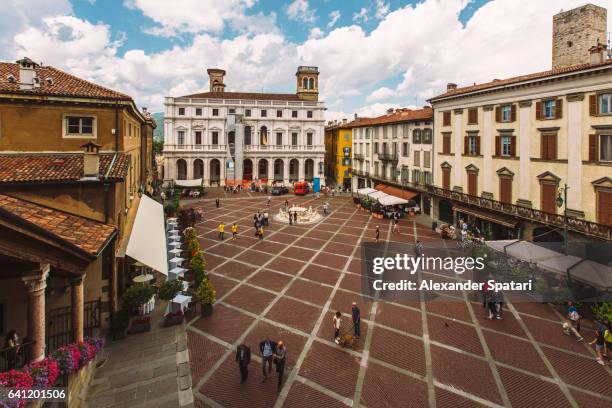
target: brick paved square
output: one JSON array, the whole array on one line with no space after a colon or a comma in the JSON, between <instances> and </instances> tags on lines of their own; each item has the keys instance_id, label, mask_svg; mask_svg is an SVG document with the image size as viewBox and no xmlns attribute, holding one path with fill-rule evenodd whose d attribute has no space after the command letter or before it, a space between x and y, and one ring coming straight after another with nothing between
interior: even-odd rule
<instances>
[{"instance_id":1,"label":"brick paved square","mask_svg":"<svg viewBox=\"0 0 612 408\"><path fill-rule=\"evenodd\" d=\"M343 243L335 242L331 242L323 248L323 251L329 253L339 255L350 256L353 252L355 248L355 245L348 245Z\"/></svg>"},{"instance_id":2,"label":"brick paved square","mask_svg":"<svg viewBox=\"0 0 612 408\"><path fill-rule=\"evenodd\" d=\"M224 302L236 307L243 309L251 313L258 314L262 313L265 309L275 297L275 295L265 291L257 289L251 286L242 285L225 298Z\"/></svg>"},{"instance_id":3,"label":"brick paved square","mask_svg":"<svg viewBox=\"0 0 612 408\"><path fill-rule=\"evenodd\" d=\"M226 350L225 347L191 330L187 330L188 345L190 352L190 363L192 380L194 384L197 384L202 376L216 363Z\"/></svg>"},{"instance_id":4,"label":"brick paved square","mask_svg":"<svg viewBox=\"0 0 612 408\"><path fill-rule=\"evenodd\" d=\"M237 279L244 279L255 271L257 267L247 265L247 264L240 262L233 261L229 261L216 268L215 272L221 275Z\"/></svg>"},{"instance_id":5,"label":"brick paved square","mask_svg":"<svg viewBox=\"0 0 612 408\"><path fill-rule=\"evenodd\" d=\"M314 407L337 408L346 408L346 405L339 401L308 386L299 382L295 382L291 388L283 406L287 408L310 408Z\"/></svg>"},{"instance_id":6,"label":"brick paved square","mask_svg":"<svg viewBox=\"0 0 612 408\"><path fill-rule=\"evenodd\" d=\"M214 250L211 251L215 254L217 254L226 257L232 257L238 254L238 253L242 251L240 248L227 242L219 242L219 245L214 246ZM227 236L226 239L227 241Z\"/></svg>"},{"instance_id":7,"label":"brick paved square","mask_svg":"<svg viewBox=\"0 0 612 408\"><path fill-rule=\"evenodd\" d=\"M434 341L454 347L475 354L485 356L476 331L473 327L459 322L428 315L427 317L428 323L428 327L430 338Z\"/></svg>"},{"instance_id":8,"label":"brick paved square","mask_svg":"<svg viewBox=\"0 0 612 408\"><path fill-rule=\"evenodd\" d=\"M336 312L331 310L326 313L323 319L322 323L317 334L317 337L323 340L330 342L334 341L334 334L335 332L333 324L333 318ZM346 350L352 350L358 352L363 351L370 326L366 321L362 320L360 327L360 339L355 339L352 348L343 348ZM348 334L354 335L354 331L352 319L349 311L349 315L343 314L341 318L341 326L340 333L341 335Z\"/></svg>"},{"instance_id":9,"label":"brick paved square","mask_svg":"<svg viewBox=\"0 0 612 408\"><path fill-rule=\"evenodd\" d=\"M359 243L360 239L360 235L355 235L342 233L338 233L334 238L334 242L340 242L347 245L356 245ZM374 234L372 233L371 237L374 237Z\"/></svg>"},{"instance_id":10,"label":"brick paved square","mask_svg":"<svg viewBox=\"0 0 612 408\"><path fill-rule=\"evenodd\" d=\"M287 258L294 259L302 261L307 261L313 258L316 252L315 250L311 250L292 246L287 249L287 250L283 252L283 256Z\"/></svg>"},{"instance_id":11,"label":"brick paved square","mask_svg":"<svg viewBox=\"0 0 612 408\"><path fill-rule=\"evenodd\" d=\"M575 336L569 336L564 334L561 327L561 320L558 324L553 322L528 316L522 316L522 319L536 340L542 343L547 344L567 350L586 355L590 355L588 349L584 347L584 343L577 342Z\"/></svg>"},{"instance_id":12,"label":"brick paved square","mask_svg":"<svg viewBox=\"0 0 612 408\"><path fill-rule=\"evenodd\" d=\"M380 302L377 308L376 323L419 336L422 336L422 323L421 312L401 307L390 303Z\"/></svg>"},{"instance_id":13,"label":"brick paved square","mask_svg":"<svg viewBox=\"0 0 612 408\"><path fill-rule=\"evenodd\" d=\"M270 319L296 329L300 330L305 333L310 333L314 327L316 321L320 314L320 309L285 297L282 297L265 316Z\"/></svg>"},{"instance_id":14,"label":"brick paved square","mask_svg":"<svg viewBox=\"0 0 612 408\"><path fill-rule=\"evenodd\" d=\"M571 407L570 403L556 384L504 368L498 368L499 373L513 408L549 407L562 408Z\"/></svg>"},{"instance_id":15,"label":"brick paved square","mask_svg":"<svg viewBox=\"0 0 612 408\"><path fill-rule=\"evenodd\" d=\"M434 300L425 303L426 307L428 313L433 313L446 316L452 319L456 319L468 322L471 322L471 318L465 302L462 300L443 300L445 299L451 299L447 297L439 297ZM474 313L484 313L484 311L474 308Z\"/></svg>"},{"instance_id":16,"label":"brick paved square","mask_svg":"<svg viewBox=\"0 0 612 408\"><path fill-rule=\"evenodd\" d=\"M548 304L535 303L531 301L525 301L526 299L519 295L513 294L509 294L507 299L511 300L518 298L523 301L513 301L513 305L518 312L522 313L536 316L556 321L560 319L554 312L552 307Z\"/></svg>"},{"instance_id":17,"label":"brick paved square","mask_svg":"<svg viewBox=\"0 0 612 408\"><path fill-rule=\"evenodd\" d=\"M571 390L571 393L577 403L579 407L600 408L609 408L612 403L609 401L605 401L598 396L594 396L586 393L575 390Z\"/></svg>"},{"instance_id":18,"label":"brick paved square","mask_svg":"<svg viewBox=\"0 0 612 408\"><path fill-rule=\"evenodd\" d=\"M269 259L269 254L253 250L247 250L235 258L237 260L249 264L253 266L260 266L266 263Z\"/></svg>"},{"instance_id":19,"label":"brick paved square","mask_svg":"<svg viewBox=\"0 0 612 408\"><path fill-rule=\"evenodd\" d=\"M194 327L230 343L234 343L238 339L251 323L254 319L240 312L231 309L225 306L218 304L214 306L214 311L212 315L207 317L202 317L194 323Z\"/></svg>"},{"instance_id":20,"label":"brick paved square","mask_svg":"<svg viewBox=\"0 0 612 408\"><path fill-rule=\"evenodd\" d=\"M328 253L322 252L311 261L316 264L328 267L337 269L342 270L347 262L348 258L344 256L337 255L333 255Z\"/></svg>"},{"instance_id":21,"label":"brick paved square","mask_svg":"<svg viewBox=\"0 0 612 408\"><path fill-rule=\"evenodd\" d=\"M286 373L288 374L290 370L295 364L305 345L307 337L299 335L286 329L267 322L260 321L249 334L244 341L251 349L252 356L257 356L261 357L261 353L259 349L259 343L267 337L274 342L283 341L287 350L287 362ZM251 367L260 371L262 370L261 363L253 360Z\"/></svg>"},{"instance_id":22,"label":"brick paved square","mask_svg":"<svg viewBox=\"0 0 612 408\"><path fill-rule=\"evenodd\" d=\"M338 227L339 226L330 224L324 223L317 225L317 229L321 231L336 232L338 229Z\"/></svg>"},{"instance_id":23,"label":"brick paved square","mask_svg":"<svg viewBox=\"0 0 612 408\"><path fill-rule=\"evenodd\" d=\"M358 293L362 293L362 279L363 279L360 275L352 274L347 274L344 275L340 284L340 288Z\"/></svg>"},{"instance_id":24,"label":"brick paved square","mask_svg":"<svg viewBox=\"0 0 612 408\"><path fill-rule=\"evenodd\" d=\"M377 407L384 408L392 406L401 407L425 407L428 405L427 384L424 382L375 363L370 363L366 371L361 399L361 403L368 407L377 408Z\"/></svg>"},{"instance_id":25,"label":"brick paved square","mask_svg":"<svg viewBox=\"0 0 612 408\"><path fill-rule=\"evenodd\" d=\"M452 385L460 389L478 396L494 403L501 404L501 399L495 382L488 364L484 361L459 353L436 346L432 345L431 349L432 353L432 361L435 379L444 383Z\"/></svg>"},{"instance_id":26,"label":"brick paved square","mask_svg":"<svg viewBox=\"0 0 612 408\"><path fill-rule=\"evenodd\" d=\"M480 313L483 309L481 304L472 304L474 308L476 317L480 325L484 328L502 332L516 336L525 337L525 334L513 314L506 310L503 311L503 319L499 320L500 319L490 320L485 318L485 313Z\"/></svg>"},{"instance_id":27,"label":"brick paved square","mask_svg":"<svg viewBox=\"0 0 612 408\"><path fill-rule=\"evenodd\" d=\"M483 408L487 406L471 400L457 394L441 388L435 386L436 404L436 408Z\"/></svg>"},{"instance_id":28,"label":"brick paved square","mask_svg":"<svg viewBox=\"0 0 612 408\"><path fill-rule=\"evenodd\" d=\"M283 244L288 245L292 243L297 239L296 235L288 234L290 233L285 233L283 229L283 232L277 232L273 234L270 235L269 240L275 242Z\"/></svg>"},{"instance_id":29,"label":"brick paved square","mask_svg":"<svg viewBox=\"0 0 612 408\"><path fill-rule=\"evenodd\" d=\"M276 258L266 265L266 268L294 275L298 273L304 266L305 262L297 259L287 258L281 256Z\"/></svg>"},{"instance_id":30,"label":"brick paved square","mask_svg":"<svg viewBox=\"0 0 612 408\"><path fill-rule=\"evenodd\" d=\"M209 275L211 281L215 287L217 294L217 298L224 296L227 292L238 284L238 282L225 278L216 274L217 273L213 273Z\"/></svg>"},{"instance_id":31,"label":"brick paved square","mask_svg":"<svg viewBox=\"0 0 612 408\"><path fill-rule=\"evenodd\" d=\"M501 334L484 330L483 333L488 346L494 359L500 362L514 366L539 375L550 377L551 374L535 349L530 342L517 339Z\"/></svg>"},{"instance_id":32,"label":"brick paved square","mask_svg":"<svg viewBox=\"0 0 612 408\"><path fill-rule=\"evenodd\" d=\"M360 308L361 314L361 319L368 319L370 314L370 310L373 302L368 301L360 295L349 292L342 290L337 290L332 300L330 309L333 311L340 311L343 313L351 313L352 303L357 302Z\"/></svg>"},{"instance_id":33,"label":"brick paved square","mask_svg":"<svg viewBox=\"0 0 612 408\"><path fill-rule=\"evenodd\" d=\"M425 369L424 346L422 341L376 326L374 326L373 331L370 353L371 357L381 360L387 363L422 376L425 376Z\"/></svg>"},{"instance_id":34,"label":"brick paved square","mask_svg":"<svg viewBox=\"0 0 612 408\"><path fill-rule=\"evenodd\" d=\"M312 280L318 282L330 285L335 285L340 275L340 271L324 267L317 265L312 264L307 266L300 276L300 277Z\"/></svg>"},{"instance_id":35,"label":"brick paved square","mask_svg":"<svg viewBox=\"0 0 612 408\"><path fill-rule=\"evenodd\" d=\"M317 251L321 248L326 244L326 241L321 240L317 239L304 237L305 238L301 238L294 243L296 246L314 250Z\"/></svg>"},{"instance_id":36,"label":"brick paved square","mask_svg":"<svg viewBox=\"0 0 612 408\"><path fill-rule=\"evenodd\" d=\"M356 382L359 370L360 358L348 354L344 351L336 347L329 346L318 342L314 342L306 357L299 373L300 375L337 393L348 398L353 398Z\"/></svg>"},{"instance_id":37,"label":"brick paved square","mask_svg":"<svg viewBox=\"0 0 612 408\"><path fill-rule=\"evenodd\" d=\"M362 274L362 263L361 258L359 258L353 257L348 264L347 269L347 271L360 275ZM361 250L362 249L358 248L356 255L360 256L361 254Z\"/></svg>"},{"instance_id":38,"label":"brick paved square","mask_svg":"<svg viewBox=\"0 0 612 408\"><path fill-rule=\"evenodd\" d=\"M205 251L204 258L205 256L206 265L205 269L209 271L217 267L221 264L227 260L227 258L213 255L210 254Z\"/></svg>"},{"instance_id":39,"label":"brick paved square","mask_svg":"<svg viewBox=\"0 0 612 408\"><path fill-rule=\"evenodd\" d=\"M262 269L247 281L253 285L279 292L287 285L292 278L290 276L275 272L266 269Z\"/></svg>"},{"instance_id":40,"label":"brick paved square","mask_svg":"<svg viewBox=\"0 0 612 408\"><path fill-rule=\"evenodd\" d=\"M307 236L305 237L311 238L322 239L320 240L328 241L333 236L335 231L334 232L330 231L318 230L320 229L316 228L305 235Z\"/></svg>"},{"instance_id":41,"label":"brick paved square","mask_svg":"<svg viewBox=\"0 0 612 408\"><path fill-rule=\"evenodd\" d=\"M307 301L318 305L323 306L329 297L332 291L331 287L326 286L311 282L299 279L296 279L287 290L286 295Z\"/></svg>"},{"instance_id":42,"label":"brick paved square","mask_svg":"<svg viewBox=\"0 0 612 408\"><path fill-rule=\"evenodd\" d=\"M252 249L254 249L274 255L279 253L286 248L286 245L266 240L264 234L264 240L260 241L253 245Z\"/></svg>"}]
</instances>

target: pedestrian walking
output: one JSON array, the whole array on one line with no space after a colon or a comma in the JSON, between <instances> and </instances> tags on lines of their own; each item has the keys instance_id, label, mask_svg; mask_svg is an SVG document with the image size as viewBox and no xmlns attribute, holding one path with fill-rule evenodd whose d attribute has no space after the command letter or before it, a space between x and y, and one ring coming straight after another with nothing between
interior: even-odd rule
<instances>
[{"instance_id":1,"label":"pedestrian walking","mask_svg":"<svg viewBox=\"0 0 612 408\"><path fill-rule=\"evenodd\" d=\"M261 227L260 225L258 233L259 239L261 241L263 241L264 234L264 230L262 225Z\"/></svg>"},{"instance_id":2,"label":"pedestrian walking","mask_svg":"<svg viewBox=\"0 0 612 408\"><path fill-rule=\"evenodd\" d=\"M354 335L358 340L360 337L360 310L356 302L352 302L352 318L354 329Z\"/></svg>"},{"instance_id":3,"label":"pedestrian walking","mask_svg":"<svg viewBox=\"0 0 612 408\"><path fill-rule=\"evenodd\" d=\"M266 337L261 343L260 341L259 347L262 357L262 371L264 379L262 380L265 381L268 375L272 372L272 367L273 355L277 347L277 344Z\"/></svg>"},{"instance_id":4,"label":"pedestrian walking","mask_svg":"<svg viewBox=\"0 0 612 408\"><path fill-rule=\"evenodd\" d=\"M577 309L574 305L573 302L568 302L568 312L567 316L569 319L574 325L577 333L580 333L582 316L579 314ZM581 338L580 337L579 341L583 339Z\"/></svg>"},{"instance_id":5,"label":"pedestrian walking","mask_svg":"<svg viewBox=\"0 0 612 408\"><path fill-rule=\"evenodd\" d=\"M503 309L504 297L503 292L499 291L495 292L494 291L495 302L496 318L499 319L503 319Z\"/></svg>"},{"instance_id":6,"label":"pedestrian walking","mask_svg":"<svg viewBox=\"0 0 612 408\"><path fill-rule=\"evenodd\" d=\"M286 211L289 207L289 201L286 199L284 204L286 209Z\"/></svg>"},{"instance_id":7,"label":"pedestrian walking","mask_svg":"<svg viewBox=\"0 0 612 408\"><path fill-rule=\"evenodd\" d=\"M424 256L423 255L423 247L422 243L418 240L417 239L415 246L415 252L417 256L418 257Z\"/></svg>"},{"instance_id":8,"label":"pedestrian walking","mask_svg":"<svg viewBox=\"0 0 612 408\"><path fill-rule=\"evenodd\" d=\"M298 211L294 212L294 224L298 225L297 224L298 216L297 212Z\"/></svg>"},{"instance_id":9,"label":"pedestrian walking","mask_svg":"<svg viewBox=\"0 0 612 408\"><path fill-rule=\"evenodd\" d=\"M264 225L267 226L269 225L269 215L267 211L266 210L263 214L263 217Z\"/></svg>"},{"instance_id":10,"label":"pedestrian walking","mask_svg":"<svg viewBox=\"0 0 612 408\"><path fill-rule=\"evenodd\" d=\"M219 208L220 206L220 202L219 198L216 198L215 200L216 208Z\"/></svg>"},{"instance_id":11,"label":"pedestrian walking","mask_svg":"<svg viewBox=\"0 0 612 408\"><path fill-rule=\"evenodd\" d=\"M278 391L282 390L282 385L284 373L286 362L286 355L287 351L284 345L283 341L279 341L275 351L274 360L276 366L276 370L278 374Z\"/></svg>"},{"instance_id":12,"label":"pedestrian walking","mask_svg":"<svg viewBox=\"0 0 612 408\"><path fill-rule=\"evenodd\" d=\"M267 199L267 206L270 207L271 205L271 201L272 197L270 196L268 196Z\"/></svg>"},{"instance_id":13,"label":"pedestrian walking","mask_svg":"<svg viewBox=\"0 0 612 408\"><path fill-rule=\"evenodd\" d=\"M604 352L605 345L604 332L598 328L595 332L595 338L588 344L595 345L597 356L596 361L602 365L606 365L603 354Z\"/></svg>"},{"instance_id":14,"label":"pedestrian walking","mask_svg":"<svg viewBox=\"0 0 612 408\"><path fill-rule=\"evenodd\" d=\"M235 222L234 222L231 227L232 236L232 240L234 240L234 242L237 238L238 228Z\"/></svg>"},{"instance_id":15,"label":"pedestrian walking","mask_svg":"<svg viewBox=\"0 0 612 408\"><path fill-rule=\"evenodd\" d=\"M392 232L395 233L399 233L399 221L398 219L394 217L393 224Z\"/></svg>"},{"instance_id":16,"label":"pedestrian walking","mask_svg":"<svg viewBox=\"0 0 612 408\"><path fill-rule=\"evenodd\" d=\"M241 384L247 379L248 375L248 365L250 362L251 357L251 353L250 348L243 343L237 347L236 356L236 361L239 366L241 378Z\"/></svg>"},{"instance_id":17,"label":"pedestrian walking","mask_svg":"<svg viewBox=\"0 0 612 408\"><path fill-rule=\"evenodd\" d=\"M380 231L379 226L376 226L376 231L375 233L376 237L376 241L378 244L380 237Z\"/></svg>"},{"instance_id":18,"label":"pedestrian walking","mask_svg":"<svg viewBox=\"0 0 612 408\"><path fill-rule=\"evenodd\" d=\"M289 225L293 225L293 215L290 211L288 214Z\"/></svg>"},{"instance_id":19,"label":"pedestrian walking","mask_svg":"<svg viewBox=\"0 0 612 408\"><path fill-rule=\"evenodd\" d=\"M338 339L340 334L341 322L341 314L338 310L335 315L333 317L332 321L334 329L334 340Z\"/></svg>"},{"instance_id":20,"label":"pedestrian walking","mask_svg":"<svg viewBox=\"0 0 612 408\"><path fill-rule=\"evenodd\" d=\"M604 349L604 357L608 358L608 354L612 348L612 325L608 320L607 324L607 328L604 331L605 348Z\"/></svg>"},{"instance_id":21,"label":"pedestrian walking","mask_svg":"<svg viewBox=\"0 0 612 408\"><path fill-rule=\"evenodd\" d=\"M219 236L219 240L224 240L225 223L221 222L218 227Z\"/></svg>"}]
</instances>

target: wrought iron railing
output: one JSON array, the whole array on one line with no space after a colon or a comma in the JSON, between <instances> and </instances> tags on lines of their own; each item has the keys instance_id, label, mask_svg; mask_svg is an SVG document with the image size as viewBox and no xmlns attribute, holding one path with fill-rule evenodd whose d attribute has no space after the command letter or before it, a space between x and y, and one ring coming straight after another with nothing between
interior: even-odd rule
<instances>
[{"instance_id":1,"label":"wrought iron railing","mask_svg":"<svg viewBox=\"0 0 612 408\"><path fill-rule=\"evenodd\" d=\"M388 152L382 151L378 153L378 158L382 161L388 161L397 162L399 159L397 152Z\"/></svg>"},{"instance_id":2,"label":"wrought iron railing","mask_svg":"<svg viewBox=\"0 0 612 408\"><path fill-rule=\"evenodd\" d=\"M72 306L57 308L49 311L46 316L46 338L47 354L58 348L71 343L74 341L74 333L72 327ZM101 327L101 299L84 302L84 321L83 328L85 336L92 336L94 329Z\"/></svg>"},{"instance_id":3,"label":"wrought iron railing","mask_svg":"<svg viewBox=\"0 0 612 408\"><path fill-rule=\"evenodd\" d=\"M34 343L33 341L27 342L14 347L9 347L0 349L0 372L5 372L14 369L18 369L28 364L32 358L32 353L31 353Z\"/></svg>"},{"instance_id":4,"label":"wrought iron railing","mask_svg":"<svg viewBox=\"0 0 612 408\"><path fill-rule=\"evenodd\" d=\"M364 159L364 155L362 154L356 153L358 154L354 154L354 159L358 161L363 161Z\"/></svg>"}]
</instances>

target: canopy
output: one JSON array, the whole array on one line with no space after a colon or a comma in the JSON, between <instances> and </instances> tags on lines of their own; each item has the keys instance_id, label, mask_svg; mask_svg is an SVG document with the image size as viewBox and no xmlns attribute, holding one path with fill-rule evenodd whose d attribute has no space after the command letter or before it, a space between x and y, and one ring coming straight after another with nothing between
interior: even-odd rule
<instances>
[{"instance_id":1,"label":"canopy","mask_svg":"<svg viewBox=\"0 0 612 408\"><path fill-rule=\"evenodd\" d=\"M375 187L377 190L385 192L386 194L394 196L406 200L411 200L419 194L416 192L401 189L396 187L381 183L376 185Z\"/></svg>"},{"instance_id":2,"label":"canopy","mask_svg":"<svg viewBox=\"0 0 612 408\"><path fill-rule=\"evenodd\" d=\"M612 267L588 260L585 260L570 268L569 272L572 279L578 280L593 286L604 289L609 291L612 290Z\"/></svg>"},{"instance_id":3,"label":"canopy","mask_svg":"<svg viewBox=\"0 0 612 408\"><path fill-rule=\"evenodd\" d=\"M388 196L380 197L378 200L381 205L385 206L389 206L403 204L407 204L408 202L407 200L397 197L390 195L386 195Z\"/></svg>"},{"instance_id":4,"label":"canopy","mask_svg":"<svg viewBox=\"0 0 612 408\"><path fill-rule=\"evenodd\" d=\"M367 187L369 188L362 188L357 190L357 193L360 195L367 195L371 193L376 192L377 190Z\"/></svg>"},{"instance_id":5,"label":"canopy","mask_svg":"<svg viewBox=\"0 0 612 408\"><path fill-rule=\"evenodd\" d=\"M518 219L510 216L499 214L495 214L482 210L470 207L458 206L453 206L453 210L484 220L497 224L510 228L515 228L518 223Z\"/></svg>"},{"instance_id":6,"label":"canopy","mask_svg":"<svg viewBox=\"0 0 612 408\"><path fill-rule=\"evenodd\" d=\"M166 246L163 205L145 195L143 195L140 200L137 212L131 234L126 250L126 254L132 258L165 275L168 275L168 266Z\"/></svg>"},{"instance_id":7,"label":"canopy","mask_svg":"<svg viewBox=\"0 0 612 408\"><path fill-rule=\"evenodd\" d=\"M387 194L381 191L375 191L375 192L368 194L367 197L376 200L382 197L384 197L388 196Z\"/></svg>"},{"instance_id":8,"label":"canopy","mask_svg":"<svg viewBox=\"0 0 612 408\"><path fill-rule=\"evenodd\" d=\"M505 252L509 255L524 261L533 262L538 262L563 255L558 252L548 249L526 241L519 241L505 247Z\"/></svg>"},{"instance_id":9,"label":"canopy","mask_svg":"<svg viewBox=\"0 0 612 408\"><path fill-rule=\"evenodd\" d=\"M486 240L485 245L491 248L500 252L505 252L504 248L509 245L518 242L518 240L497 240L495 241L487 241Z\"/></svg>"},{"instance_id":10,"label":"canopy","mask_svg":"<svg viewBox=\"0 0 612 408\"><path fill-rule=\"evenodd\" d=\"M188 180L175 180L174 182L175 186L182 187L201 187L202 185L202 178L198 178L200 179Z\"/></svg>"},{"instance_id":11,"label":"canopy","mask_svg":"<svg viewBox=\"0 0 612 408\"><path fill-rule=\"evenodd\" d=\"M559 274L566 274L567 270L582 260L580 258L573 256L567 255L563 255L559 254L559 256L553 257L536 263L540 269Z\"/></svg>"}]
</instances>

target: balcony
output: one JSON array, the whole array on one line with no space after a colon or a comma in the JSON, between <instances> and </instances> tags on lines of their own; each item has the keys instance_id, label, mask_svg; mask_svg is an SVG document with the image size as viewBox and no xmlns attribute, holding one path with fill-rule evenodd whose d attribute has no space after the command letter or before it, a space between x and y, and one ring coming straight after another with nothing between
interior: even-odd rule
<instances>
[{"instance_id":1,"label":"balcony","mask_svg":"<svg viewBox=\"0 0 612 408\"><path fill-rule=\"evenodd\" d=\"M362 154L354 154L354 160L361 161L365 160L364 159L364 155Z\"/></svg>"},{"instance_id":2,"label":"balcony","mask_svg":"<svg viewBox=\"0 0 612 408\"><path fill-rule=\"evenodd\" d=\"M271 152L276 151L291 152L300 151L325 152L325 145L252 145L244 145L244 152ZM164 145L163 152L170 152L174 151L187 152L192 151L199 152L210 152L227 151L227 145L223 144L177 144L175 145Z\"/></svg>"},{"instance_id":3,"label":"balcony","mask_svg":"<svg viewBox=\"0 0 612 408\"><path fill-rule=\"evenodd\" d=\"M398 162L399 158L397 152L390 152L382 151L378 153L378 157L380 161L387 162L394 162L394 163Z\"/></svg>"}]
</instances>

